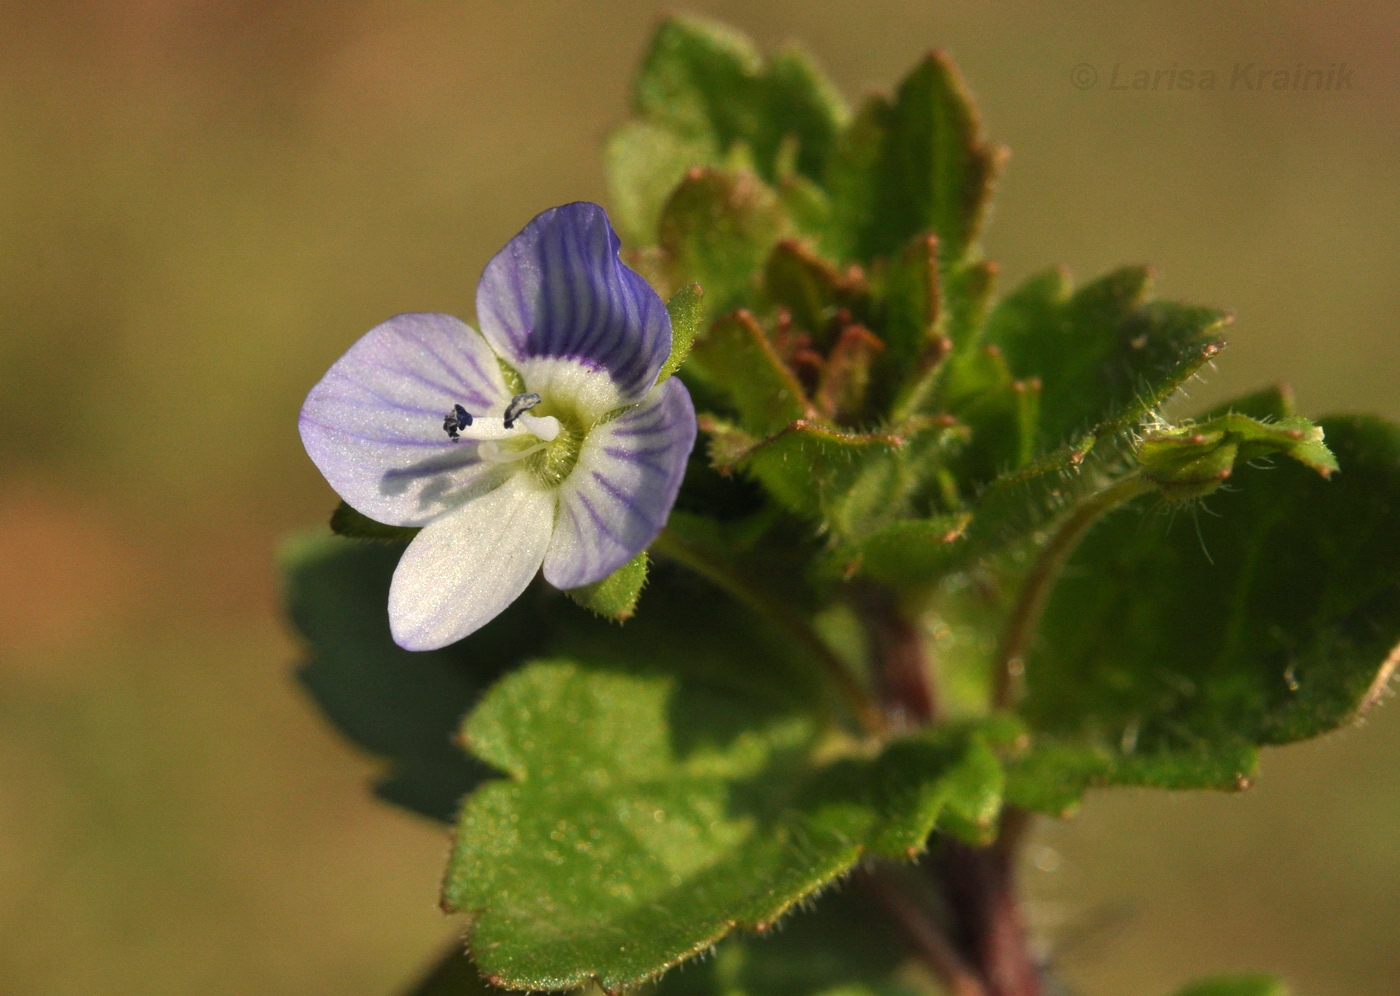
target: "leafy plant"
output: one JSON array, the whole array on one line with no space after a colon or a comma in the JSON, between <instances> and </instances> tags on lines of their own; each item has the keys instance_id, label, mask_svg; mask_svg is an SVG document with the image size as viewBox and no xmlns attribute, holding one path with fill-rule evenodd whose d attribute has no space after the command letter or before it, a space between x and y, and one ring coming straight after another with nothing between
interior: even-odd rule
<instances>
[{"instance_id":1,"label":"leafy plant","mask_svg":"<svg viewBox=\"0 0 1400 996\"><path fill-rule=\"evenodd\" d=\"M1400 622L1400 429L1372 418L1304 419L1275 388L1186 420L1167 422L1164 404L1222 349L1223 312L1153 299L1146 271L1126 268L1078 287L1054 269L999 297L977 241L1003 152L988 141L952 62L933 54L895 89L853 111L800 50L765 60L743 37L711 23L675 18L660 27L634 89L634 116L607 144L609 185L628 260L670 303L673 351L661 370L689 388L702 431L668 524L648 549L606 579L561 595L540 581L491 622L448 648L410 653L393 644L385 611L391 573L414 530L381 525L343 505L329 537L299 540L284 555L290 614L312 649L300 677L333 723L389 766L377 789L386 799L456 827L442 905L468 916L466 951L452 953L418 992L478 992L477 970L495 987L551 991L648 985L661 994L918 994L942 985L960 996L1026 996L1047 991L1046 970L1032 958L1015 889L1016 852L1032 814L1068 815L1089 788L1121 785L1241 790L1255 777L1259 748L1315 736L1348 722L1378 700L1395 665ZM1204 981L1183 994L1283 993L1276 979L1243 976Z\"/></svg>"}]
</instances>

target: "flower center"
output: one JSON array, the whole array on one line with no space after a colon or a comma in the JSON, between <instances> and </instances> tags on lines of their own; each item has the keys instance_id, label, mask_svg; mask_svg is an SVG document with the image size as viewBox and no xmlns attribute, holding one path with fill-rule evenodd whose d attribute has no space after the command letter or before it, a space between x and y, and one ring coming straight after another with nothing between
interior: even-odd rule
<instances>
[{"instance_id":1,"label":"flower center","mask_svg":"<svg viewBox=\"0 0 1400 996\"><path fill-rule=\"evenodd\" d=\"M503 464L528 460L527 467L547 486L557 486L569 475L577 461L585 432L569 413L537 415L529 413L544 402L539 394L528 392L514 395L502 416L473 415L458 403L444 418L443 428L452 444L464 438L478 443L477 456L485 462Z\"/></svg>"}]
</instances>

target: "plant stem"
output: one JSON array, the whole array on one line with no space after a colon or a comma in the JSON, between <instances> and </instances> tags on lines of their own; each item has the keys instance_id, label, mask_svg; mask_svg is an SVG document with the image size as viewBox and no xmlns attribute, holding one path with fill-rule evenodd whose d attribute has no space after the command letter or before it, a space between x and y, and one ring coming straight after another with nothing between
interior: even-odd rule
<instances>
[{"instance_id":1,"label":"plant stem","mask_svg":"<svg viewBox=\"0 0 1400 996\"><path fill-rule=\"evenodd\" d=\"M663 529L650 548L652 552L679 562L707 578L739 601L783 630L814 657L844 696L864 731L872 736L884 736L887 732L886 720L866 691L851 674L844 663L818 634L803 615L791 606L743 576L732 564L710 554L667 529Z\"/></svg>"},{"instance_id":2,"label":"plant stem","mask_svg":"<svg viewBox=\"0 0 1400 996\"><path fill-rule=\"evenodd\" d=\"M895 719L903 719L907 725L920 726L931 724L939 718L940 709L920 625L903 610L895 593L881 587L869 586L856 591L855 598L860 617L871 643L885 713Z\"/></svg>"},{"instance_id":3,"label":"plant stem","mask_svg":"<svg viewBox=\"0 0 1400 996\"><path fill-rule=\"evenodd\" d=\"M997 708L1011 708L1019 696L1025 655L1055 582L1069 556L1089 529L1102 515L1152 489L1153 485L1139 473L1134 473L1097 493L1074 508L1061 522L1057 530L1039 554L1022 584L995 657L996 682L992 701Z\"/></svg>"},{"instance_id":4,"label":"plant stem","mask_svg":"<svg viewBox=\"0 0 1400 996\"><path fill-rule=\"evenodd\" d=\"M964 960L926 910L907 893L884 869L872 868L858 872L858 879L893 918L929 969L946 984L952 996L991 996L974 969Z\"/></svg>"},{"instance_id":5,"label":"plant stem","mask_svg":"<svg viewBox=\"0 0 1400 996\"><path fill-rule=\"evenodd\" d=\"M956 922L955 944L962 958L976 966L988 996L1041 996L1040 974L1030 950L1029 935L1015 885L1016 852L1030 818L1022 811L1009 808L1004 811L998 842L989 847L978 847L948 838L925 861L939 882Z\"/></svg>"}]
</instances>

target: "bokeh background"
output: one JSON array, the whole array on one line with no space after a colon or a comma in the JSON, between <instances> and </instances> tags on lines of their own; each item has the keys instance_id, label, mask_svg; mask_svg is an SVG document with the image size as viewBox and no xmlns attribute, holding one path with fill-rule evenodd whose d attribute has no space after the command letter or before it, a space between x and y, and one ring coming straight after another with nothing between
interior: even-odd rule
<instances>
[{"instance_id":1,"label":"bokeh background","mask_svg":"<svg viewBox=\"0 0 1400 996\"><path fill-rule=\"evenodd\" d=\"M289 680L298 646L279 618L273 555L280 536L323 522L334 498L299 449L294 416L306 390L357 335L400 310L470 311L481 264L538 209L574 199L603 199L600 142L625 113L628 80L663 7L649 1L310 0L0 2L0 840L0 992L21 994L391 994L433 957L454 929L434 908L444 831L371 801L364 784L374 765L336 740ZM929 46L950 49L971 82L992 135L1013 148L985 246L1012 282L1053 261L1087 277L1127 261L1157 264L1162 293L1234 309L1233 345L1195 396L1203 403L1278 377L1293 383L1305 412L1370 409L1399 418L1400 319L1400 5L1358 2L961 4L869 0L698 0L689 7L738 24L767 47L802 38L851 96L890 85ZM1066 977L1086 995L1161 994L1207 970L1282 969L1306 996L1394 994L1400 978L1400 706L1390 704L1360 728L1268 755L1260 784L1242 797L1122 793L1094 796L1078 819L1042 829L1029 871L1037 918ZM1108 91L1112 70L1212 68L1228 76L1234 65L1353 69L1354 90L1328 93Z\"/></svg>"}]
</instances>

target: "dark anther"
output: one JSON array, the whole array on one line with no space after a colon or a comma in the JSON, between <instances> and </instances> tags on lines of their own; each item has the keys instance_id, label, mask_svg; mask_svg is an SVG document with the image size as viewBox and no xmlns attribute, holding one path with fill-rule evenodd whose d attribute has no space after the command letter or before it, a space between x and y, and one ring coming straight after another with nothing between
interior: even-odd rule
<instances>
[{"instance_id":1,"label":"dark anther","mask_svg":"<svg viewBox=\"0 0 1400 996\"><path fill-rule=\"evenodd\" d=\"M513 428L515 422L522 414L540 404L542 400L540 395L533 393L523 393L517 395L512 399L505 412L503 422L506 429Z\"/></svg>"},{"instance_id":2,"label":"dark anther","mask_svg":"<svg viewBox=\"0 0 1400 996\"><path fill-rule=\"evenodd\" d=\"M451 442L458 442L460 429L471 426L474 417L460 404L456 404L450 412L444 417L443 428L447 433Z\"/></svg>"}]
</instances>

